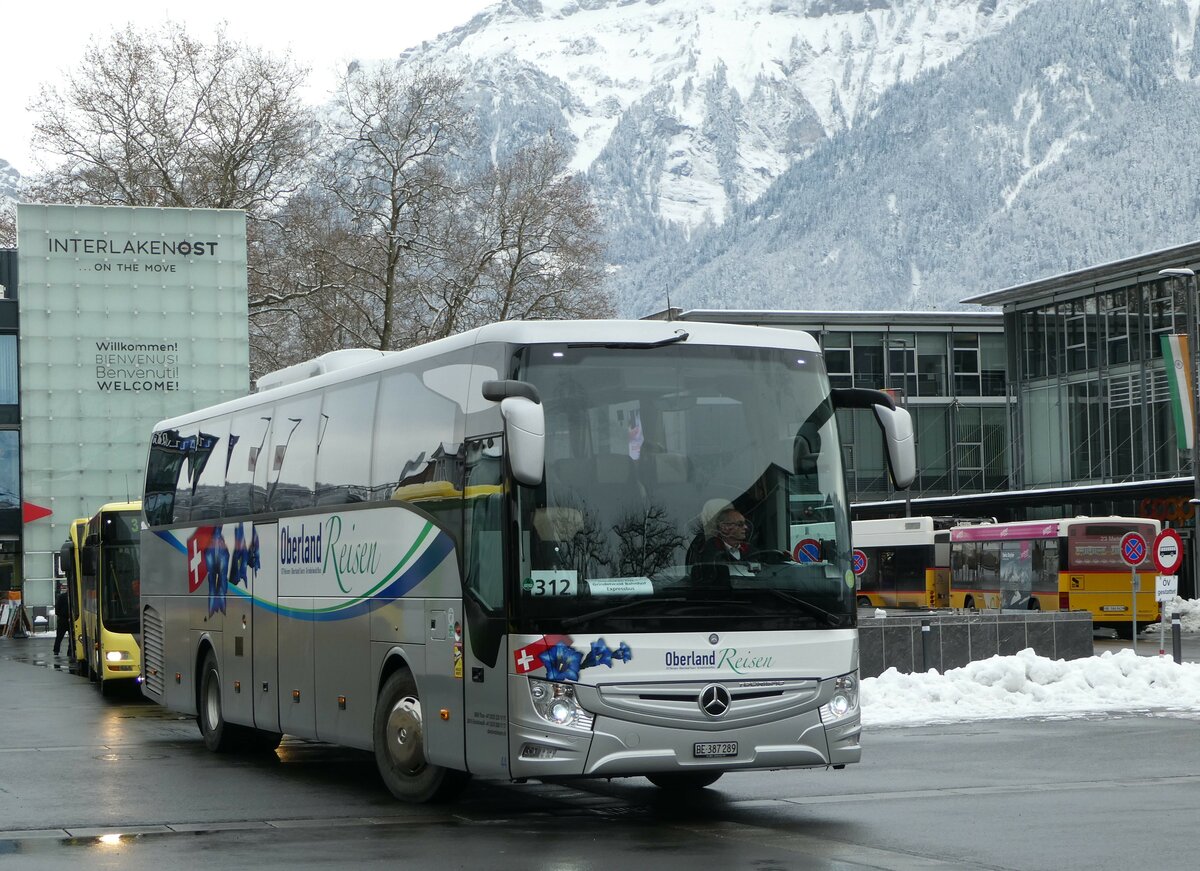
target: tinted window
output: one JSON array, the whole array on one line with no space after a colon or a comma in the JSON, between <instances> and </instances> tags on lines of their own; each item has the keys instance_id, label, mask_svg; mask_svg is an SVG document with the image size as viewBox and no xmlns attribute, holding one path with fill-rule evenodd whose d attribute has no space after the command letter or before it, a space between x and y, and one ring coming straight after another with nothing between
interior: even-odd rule
<instances>
[{"instance_id":1,"label":"tinted window","mask_svg":"<svg viewBox=\"0 0 1200 871\"><path fill-rule=\"evenodd\" d=\"M257 509L261 509L265 501L265 474L269 463L264 459L259 464L259 457L263 456L270 426L272 409L268 408L253 410L233 418L226 446L226 469L225 516L236 516L253 513Z\"/></svg>"},{"instance_id":2,"label":"tinted window","mask_svg":"<svg viewBox=\"0 0 1200 871\"><path fill-rule=\"evenodd\" d=\"M182 439L178 430L171 429L155 432L152 437L148 461L143 503L147 521L150 525L164 525L173 522L174 502L177 485L184 463L185 455L182 449Z\"/></svg>"},{"instance_id":3,"label":"tinted window","mask_svg":"<svg viewBox=\"0 0 1200 871\"><path fill-rule=\"evenodd\" d=\"M269 464L267 479L266 511L282 511L310 507L313 502L316 450L321 418L321 398L318 393L281 402L276 409L269 441L271 447L266 459Z\"/></svg>"},{"instance_id":4,"label":"tinted window","mask_svg":"<svg viewBox=\"0 0 1200 871\"><path fill-rule=\"evenodd\" d=\"M342 504L367 500L370 488L371 440L373 429L378 378L335 387L325 395L319 424L316 455L316 505Z\"/></svg>"}]
</instances>

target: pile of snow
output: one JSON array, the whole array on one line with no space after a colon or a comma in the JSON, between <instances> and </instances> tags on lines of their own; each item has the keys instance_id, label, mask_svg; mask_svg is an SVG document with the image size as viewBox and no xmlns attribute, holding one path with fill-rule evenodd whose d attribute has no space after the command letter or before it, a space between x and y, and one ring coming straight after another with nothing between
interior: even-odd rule
<instances>
[{"instance_id":1,"label":"pile of snow","mask_svg":"<svg viewBox=\"0 0 1200 871\"><path fill-rule=\"evenodd\" d=\"M1053 660L1038 655L1028 648L1013 656L996 656L939 674L934 670L918 674L902 674L891 668L878 677L862 680L862 714L865 726L915 725L991 719L1080 717L1098 713L1154 711L1200 717L1200 663L1185 662L1177 665L1169 656L1139 656L1129 649L1071 661Z\"/></svg>"},{"instance_id":2,"label":"pile of snow","mask_svg":"<svg viewBox=\"0 0 1200 871\"><path fill-rule=\"evenodd\" d=\"M1172 615L1177 612L1181 614L1181 632L1186 633L1200 632L1200 600L1186 600L1176 597L1172 602L1164 604L1162 611L1167 623L1166 628L1167 633L1171 631L1171 625ZM1146 631L1154 630L1156 633L1159 629L1159 623L1154 623L1147 627Z\"/></svg>"}]
</instances>

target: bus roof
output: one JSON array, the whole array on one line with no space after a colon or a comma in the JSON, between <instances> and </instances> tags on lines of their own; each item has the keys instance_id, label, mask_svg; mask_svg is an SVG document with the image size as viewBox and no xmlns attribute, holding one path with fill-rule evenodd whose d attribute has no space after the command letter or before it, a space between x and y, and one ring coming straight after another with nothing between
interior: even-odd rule
<instances>
[{"instance_id":1,"label":"bus roof","mask_svg":"<svg viewBox=\"0 0 1200 871\"><path fill-rule=\"evenodd\" d=\"M1008 539L1013 540L1041 538L1053 538L1068 534L1069 529L1074 526L1085 525L1113 524L1131 528L1138 525L1151 525L1157 532L1160 521L1148 518L1111 516L1081 517L1005 523L988 523L954 527L951 531L951 541L987 541Z\"/></svg>"},{"instance_id":2,"label":"bus roof","mask_svg":"<svg viewBox=\"0 0 1200 871\"><path fill-rule=\"evenodd\" d=\"M155 425L155 431L194 423L216 416L254 407L264 401L274 401L346 380L387 370L485 342L520 344L651 344L670 340L682 333L687 335L686 344L771 348L820 354L820 347L810 334L802 331L716 323L628 320L527 321L511 320L496 323L401 351L363 355L363 361L330 371L164 420ZM295 369L302 370L306 364L298 364Z\"/></svg>"}]
</instances>

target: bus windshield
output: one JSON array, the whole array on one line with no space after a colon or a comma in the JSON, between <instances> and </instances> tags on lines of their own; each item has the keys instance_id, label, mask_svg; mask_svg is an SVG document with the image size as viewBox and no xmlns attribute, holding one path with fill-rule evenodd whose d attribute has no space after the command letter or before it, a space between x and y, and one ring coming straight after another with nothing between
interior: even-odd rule
<instances>
[{"instance_id":1,"label":"bus windshield","mask_svg":"<svg viewBox=\"0 0 1200 871\"><path fill-rule=\"evenodd\" d=\"M846 628L855 625L855 600L839 443L823 362L818 354L791 350L677 344L652 349L584 346L533 346L525 349L520 378L537 386L546 413L546 467L541 486L519 489L520 573L515 612L522 632L614 630L644 632ZM806 550L794 548L798 504L813 510L821 520L804 526Z\"/></svg>"},{"instance_id":2,"label":"bus windshield","mask_svg":"<svg viewBox=\"0 0 1200 871\"><path fill-rule=\"evenodd\" d=\"M136 633L139 628L139 603L140 589L138 514L134 512L105 513L101 530L102 567L101 610L104 627L111 632L124 633Z\"/></svg>"}]
</instances>

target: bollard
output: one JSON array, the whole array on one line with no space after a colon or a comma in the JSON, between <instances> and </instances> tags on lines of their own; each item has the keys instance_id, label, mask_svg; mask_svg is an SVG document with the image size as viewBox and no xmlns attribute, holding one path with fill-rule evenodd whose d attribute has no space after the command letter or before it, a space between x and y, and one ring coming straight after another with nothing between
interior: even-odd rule
<instances>
[{"instance_id":1,"label":"bollard","mask_svg":"<svg viewBox=\"0 0 1200 871\"><path fill-rule=\"evenodd\" d=\"M932 658L931 641L931 628L929 619L922 619L921 624L922 654L922 671L928 671L931 666L930 663Z\"/></svg>"},{"instance_id":2,"label":"bollard","mask_svg":"<svg viewBox=\"0 0 1200 871\"><path fill-rule=\"evenodd\" d=\"M1173 651L1173 659L1176 664L1182 664L1181 624L1181 613L1177 611L1172 613L1171 627Z\"/></svg>"}]
</instances>

